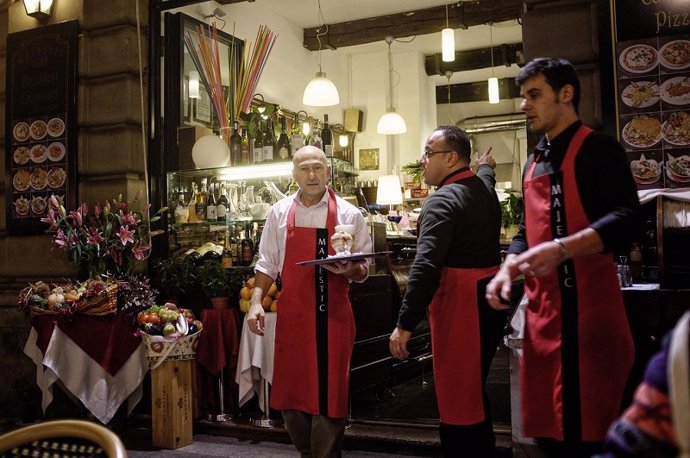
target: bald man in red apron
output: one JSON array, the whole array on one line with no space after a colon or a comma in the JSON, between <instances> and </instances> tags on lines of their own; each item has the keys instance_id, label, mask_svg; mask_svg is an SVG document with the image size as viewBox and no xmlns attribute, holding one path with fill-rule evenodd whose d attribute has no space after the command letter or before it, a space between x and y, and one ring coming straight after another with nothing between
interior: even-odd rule
<instances>
[{"instance_id":1,"label":"bald man in red apron","mask_svg":"<svg viewBox=\"0 0 690 458\"><path fill-rule=\"evenodd\" d=\"M486 297L491 305L500 309L509 297L512 279L521 273L525 275L525 289L528 297L521 373L522 415L524 435L535 438L549 456L590 456L597 452L610 424L617 416L634 355L633 345L612 255L604 250L627 247L638 204L635 188L623 150L614 139L593 132L579 121L576 109L579 93L579 84L574 68L563 59L538 59L523 67L518 78L523 98L522 106L530 128L545 135L528 160L523 178L524 210L523 223L499 272L487 288Z\"/></svg>"},{"instance_id":2,"label":"bald man in red apron","mask_svg":"<svg viewBox=\"0 0 690 458\"><path fill-rule=\"evenodd\" d=\"M272 408L280 410L293 443L303 456L318 457L339 457L343 443L345 420L348 410L350 360L355 336L355 325L349 298L349 281L364 281L368 275L367 262L351 262L320 266L299 266L299 262L323 258L335 254L330 242L336 225L347 224L354 226L354 244L351 252L371 252L371 242L365 222L359 210L336 195L327 185L330 169L324 152L309 145L297 151L293 157L293 175L300 187L297 194L284 198L273 206L266 221L260 245L260 257L255 270L255 284L247 321L250 330L262 335L264 314L261 303L279 271L282 279L282 288L279 304L280 311L276 326L274 371L270 402Z\"/></svg>"},{"instance_id":3,"label":"bald man in red apron","mask_svg":"<svg viewBox=\"0 0 690 458\"><path fill-rule=\"evenodd\" d=\"M405 296L399 314L396 328L391 335L389 345L392 356L403 359L409 356L407 345L412 333L428 309L434 365L434 380L440 419L439 432L444 457L474 457L494 456L495 442L486 394L484 388L490 365L500 340L507 317L505 313L491 309L484 298L484 287L497 271L501 261L499 244L501 213L495 189L494 160L487 151L479 160L480 165L476 174L469 168L471 147L467 134L455 126L441 126L428 137L422 161L425 183L439 187L425 202L418 221L419 235L415 260L411 267Z\"/></svg>"}]
</instances>

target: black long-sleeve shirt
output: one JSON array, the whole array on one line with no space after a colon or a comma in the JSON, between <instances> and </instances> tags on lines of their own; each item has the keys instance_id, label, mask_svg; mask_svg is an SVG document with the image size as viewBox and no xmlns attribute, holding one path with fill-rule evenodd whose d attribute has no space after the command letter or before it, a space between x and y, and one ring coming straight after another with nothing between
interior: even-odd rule
<instances>
[{"instance_id":1,"label":"black long-sleeve shirt","mask_svg":"<svg viewBox=\"0 0 690 458\"><path fill-rule=\"evenodd\" d=\"M406 292L399 314L397 326L405 330L412 331L423 318L440 282L442 267L476 268L500 265L500 248L499 243L501 219L501 211L495 191L495 174L492 168L487 165L483 165L478 168L477 176L443 186L430 195L424 204L421 213L416 257L410 271ZM456 174L467 169L457 171L444 178L443 183Z\"/></svg>"},{"instance_id":2,"label":"black long-sleeve shirt","mask_svg":"<svg viewBox=\"0 0 690 458\"><path fill-rule=\"evenodd\" d=\"M634 181L631 174L625 153L621 145L612 137L599 132L593 132L585 140L575 160L575 180L585 214L591 222L590 227L598 233L604 243L605 251L627 251L635 232L639 202ZM530 155L523 171L523 184L525 180L525 173L536 160L534 177L552 173L560 168L571 140L582 123L578 120L549 142L543 137ZM513 239L507 252L516 254L527 250L526 233L523 214L523 220L520 224L518 233Z\"/></svg>"}]
</instances>

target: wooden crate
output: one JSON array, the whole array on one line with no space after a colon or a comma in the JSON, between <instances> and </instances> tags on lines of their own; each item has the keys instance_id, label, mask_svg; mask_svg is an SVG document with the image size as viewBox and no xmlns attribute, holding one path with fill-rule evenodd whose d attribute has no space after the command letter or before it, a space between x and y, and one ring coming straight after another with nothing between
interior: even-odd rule
<instances>
[{"instance_id":1,"label":"wooden crate","mask_svg":"<svg viewBox=\"0 0 690 458\"><path fill-rule=\"evenodd\" d=\"M166 361L152 371L152 408L153 446L170 449L175 449L192 444L193 408L192 398L193 392L193 376L194 360L182 360L180 361Z\"/></svg>"}]
</instances>

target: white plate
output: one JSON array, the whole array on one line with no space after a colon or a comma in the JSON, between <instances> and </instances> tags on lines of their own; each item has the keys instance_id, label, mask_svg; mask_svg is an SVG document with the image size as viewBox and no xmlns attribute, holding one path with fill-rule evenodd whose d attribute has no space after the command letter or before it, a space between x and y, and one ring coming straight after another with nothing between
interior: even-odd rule
<instances>
[{"instance_id":1,"label":"white plate","mask_svg":"<svg viewBox=\"0 0 690 458\"><path fill-rule=\"evenodd\" d=\"M31 159L34 163L41 163L45 161L48 156L48 149L42 144L36 144L30 148L29 154Z\"/></svg>"},{"instance_id":2,"label":"white plate","mask_svg":"<svg viewBox=\"0 0 690 458\"><path fill-rule=\"evenodd\" d=\"M641 159L632 161L630 165L631 170L634 180L637 184L644 185L652 184L656 182L660 179L662 170L662 165L658 163L655 159ZM645 173L645 176L641 176L640 173ZM652 173L646 173L647 171Z\"/></svg>"},{"instance_id":3,"label":"white plate","mask_svg":"<svg viewBox=\"0 0 690 458\"><path fill-rule=\"evenodd\" d=\"M659 50L659 61L664 67L675 70L684 69L690 67L690 41L686 40L674 40L663 45Z\"/></svg>"},{"instance_id":4,"label":"white plate","mask_svg":"<svg viewBox=\"0 0 690 458\"><path fill-rule=\"evenodd\" d=\"M690 115L686 112L681 111L677 112L671 113L668 120L663 124L662 128L663 138L669 143L678 146L683 146L690 145ZM681 116L683 113L686 117L681 126L686 128L675 129L676 131L681 133L682 137L677 136L671 138L669 131L671 127L670 120L670 116Z\"/></svg>"},{"instance_id":5,"label":"white plate","mask_svg":"<svg viewBox=\"0 0 690 458\"><path fill-rule=\"evenodd\" d=\"M57 162L63 159L65 155L65 147L63 143L59 142L53 142L48 145L47 149L48 157L50 161Z\"/></svg>"},{"instance_id":6,"label":"white plate","mask_svg":"<svg viewBox=\"0 0 690 458\"><path fill-rule=\"evenodd\" d=\"M32 139L37 140L41 140L46 137L47 131L47 126L45 122L41 120L37 120L31 123L30 130L30 135Z\"/></svg>"},{"instance_id":7,"label":"white plate","mask_svg":"<svg viewBox=\"0 0 690 458\"><path fill-rule=\"evenodd\" d=\"M20 142L28 141L30 134L30 128L27 122L20 122L14 125L13 132L14 139Z\"/></svg>"},{"instance_id":8,"label":"white plate","mask_svg":"<svg viewBox=\"0 0 690 458\"><path fill-rule=\"evenodd\" d=\"M661 125L658 119L651 117L646 117L654 120L659 124L659 133L656 137L652 139L648 139L645 141L641 141L632 137L633 129L630 127L632 122L627 123L624 127L622 131L622 136L625 142L629 145L636 148L648 148L653 146L660 142L662 138L662 132Z\"/></svg>"},{"instance_id":9,"label":"white plate","mask_svg":"<svg viewBox=\"0 0 690 458\"><path fill-rule=\"evenodd\" d=\"M56 118L49 119L47 126L48 131L48 135L52 137L58 137L63 134L65 129L65 125L64 121L60 118Z\"/></svg>"},{"instance_id":10,"label":"white plate","mask_svg":"<svg viewBox=\"0 0 690 458\"><path fill-rule=\"evenodd\" d=\"M66 177L66 173L64 169L60 167L53 167L48 173L47 179L48 181L48 186L52 188L60 188L64 185Z\"/></svg>"},{"instance_id":11,"label":"white plate","mask_svg":"<svg viewBox=\"0 0 690 458\"><path fill-rule=\"evenodd\" d=\"M34 168L31 174L31 180L30 178L31 187L36 190L40 190L45 188L48 182L47 175L47 171L43 168Z\"/></svg>"},{"instance_id":12,"label":"white plate","mask_svg":"<svg viewBox=\"0 0 690 458\"><path fill-rule=\"evenodd\" d=\"M13 185L15 190L19 191L23 191L27 190L30 186L31 180L31 175L29 171L24 169L21 169L14 175L13 180Z\"/></svg>"},{"instance_id":13,"label":"white plate","mask_svg":"<svg viewBox=\"0 0 690 458\"><path fill-rule=\"evenodd\" d=\"M16 148L13 155L14 162L20 165L23 165L28 163L30 159L29 148L25 146L21 146Z\"/></svg>"},{"instance_id":14,"label":"white plate","mask_svg":"<svg viewBox=\"0 0 690 458\"><path fill-rule=\"evenodd\" d=\"M680 183L686 183L690 182L690 157L686 155L675 157L668 155L668 160L666 163L666 171L667 175L672 181ZM677 174L670 169L669 165L681 159L689 165L685 167L688 172L687 176Z\"/></svg>"},{"instance_id":15,"label":"white plate","mask_svg":"<svg viewBox=\"0 0 690 458\"><path fill-rule=\"evenodd\" d=\"M624 49L619 56L619 63L623 69L631 73L646 73L658 65L658 57L657 50L651 46L643 44L635 44Z\"/></svg>"},{"instance_id":16,"label":"white plate","mask_svg":"<svg viewBox=\"0 0 690 458\"><path fill-rule=\"evenodd\" d=\"M623 103L632 108L646 108L653 105L659 101L659 87L657 83L653 81L633 81L623 89L621 96ZM644 93L647 99L642 99L634 100L633 96L636 92L640 94ZM644 90L648 88L652 90L648 92Z\"/></svg>"},{"instance_id":17,"label":"white plate","mask_svg":"<svg viewBox=\"0 0 690 458\"><path fill-rule=\"evenodd\" d=\"M660 94L663 101L673 105L683 105L690 104L690 76L679 76L677 77L669 78L662 83L660 87ZM671 90L675 92L673 93L679 95L673 95L668 91Z\"/></svg>"},{"instance_id":18,"label":"white plate","mask_svg":"<svg viewBox=\"0 0 690 458\"><path fill-rule=\"evenodd\" d=\"M17 215L24 216L28 214L29 212L30 207L30 203L28 199L27 199L22 196L18 197L13 203L15 207L15 211Z\"/></svg>"},{"instance_id":19,"label":"white plate","mask_svg":"<svg viewBox=\"0 0 690 458\"><path fill-rule=\"evenodd\" d=\"M34 215L40 215L44 214L47 206L47 201L46 197L36 196L31 199L31 210Z\"/></svg>"}]
</instances>

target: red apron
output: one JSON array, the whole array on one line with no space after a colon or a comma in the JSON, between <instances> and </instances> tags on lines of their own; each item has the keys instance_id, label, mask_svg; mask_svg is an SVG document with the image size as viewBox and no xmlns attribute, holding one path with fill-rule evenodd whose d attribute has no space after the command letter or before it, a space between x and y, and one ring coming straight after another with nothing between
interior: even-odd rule
<instances>
[{"instance_id":1,"label":"red apron","mask_svg":"<svg viewBox=\"0 0 690 458\"><path fill-rule=\"evenodd\" d=\"M526 276L525 288L529 301L526 311L523 368L521 375L524 435L570 441L599 441L603 439L610 424L618 415L624 387L633 362L634 349L612 255L600 253L567 260L550 274L542 277ZM536 162L532 163L525 176L524 188L525 217L528 247L533 247L540 243L571 234L587 227L590 223L582 206L575 178L575 159L586 137L592 130L582 125L571 141L559 172L533 177Z\"/></svg>"},{"instance_id":2,"label":"red apron","mask_svg":"<svg viewBox=\"0 0 690 458\"><path fill-rule=\"evenodd\" d=\"M480 340L481 340L477 284L482 279L493 277L498 270L498 266L484 268L443 268L439 286L429 306L429 318L431 330L434 365L434 379L441 424L468 425L484 421L486 417L483 400L483 389ZM462 180L475 175L470 169L451 178L444 185Z\"/></svg>"},{"instance_id":3,"label":"red apron","mask_svg":"<svg viewBox=\"0 0 690 458\"><path fill-rule=\"evenodd\" d=\"M355 325L349 297L349 282L344 276L332 274L318 266L296 266L297 262L324 257L335 253L330 245L330 238L337 223L337 207L334 192L328 187L328 212L326 228L295 227L295 202L288 211L286 249L283 270L281 274L283 288L280 297L280 313L276 325L274 373L270 407L281 410L289 409L336 418L346 418L348 411L350 361L355 335Z\"/></svg>"}]
</instances>

